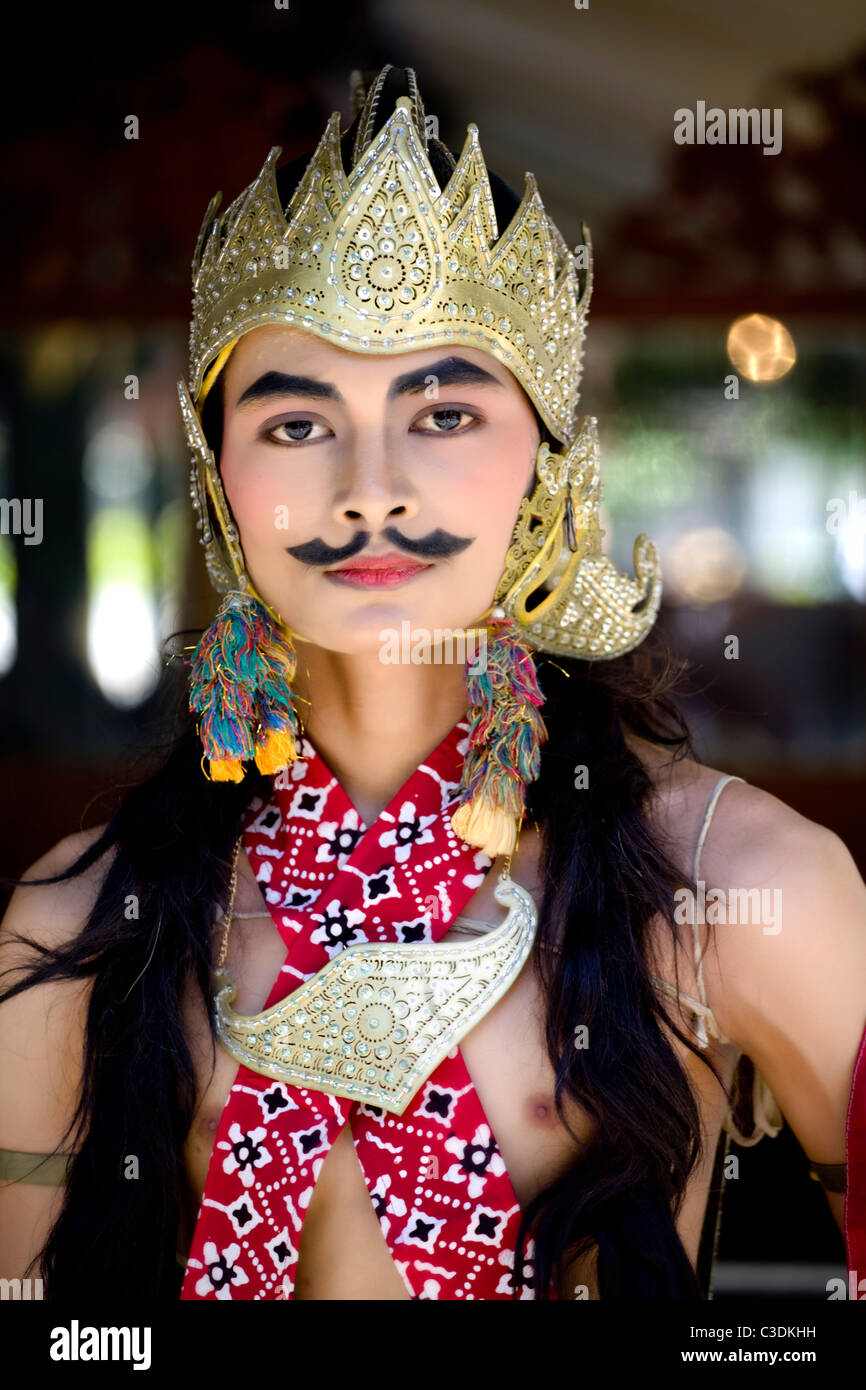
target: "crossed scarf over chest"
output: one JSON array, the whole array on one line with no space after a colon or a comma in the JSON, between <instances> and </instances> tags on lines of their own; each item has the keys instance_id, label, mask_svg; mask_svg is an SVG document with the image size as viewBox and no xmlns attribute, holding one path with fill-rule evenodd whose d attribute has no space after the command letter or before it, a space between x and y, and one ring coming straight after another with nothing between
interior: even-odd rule
<instances>
[{"instance_id":1,"label":"crossed scarf over chest","mask_svg":"<svg viewBox=\"0 0 866 1390\"><path fill-rule=\"evenodd\" d=\"M391 1256L411 1298L487 1300L513 1297L513 1264L520 1208L503 1159L460 1050L456 1045L420 1086L401 1115L258 1074L240 1064L218 1127L180 1299L292 1299L303 1223L321 1167L340 1132L349 1124L360 1168ZM244 822L244 846L287 953L264 1008L284 999L350 945L363 942L433 943L440 940L490 870L492 859L455 836L451 823L467 746L468 725L460 720L368 828L309 740L303 740L300 758L273 784L270 798L253 800ZM368 1043L342 1035L334 1042L361 1067ZM520 1298L533 1298L531 1240L525 1250Z\"/></svg>"}]
</instances>

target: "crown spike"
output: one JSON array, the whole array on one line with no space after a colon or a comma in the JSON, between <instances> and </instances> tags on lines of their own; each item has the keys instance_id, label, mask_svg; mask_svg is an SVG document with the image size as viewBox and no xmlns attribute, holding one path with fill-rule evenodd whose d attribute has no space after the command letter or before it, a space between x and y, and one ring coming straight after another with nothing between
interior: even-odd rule
<instances>
[{"instance_id":1,"label":"crown spike","mask_svg":"<svg viewBox=\"0 0 866 1390\"><path fill-rule=\"evenodd\" d=\"M472 122L467 128L467 135L459 158L440 199L443 226L449 225L448 209L457 210L453 215L455 221L459 219L471 197L475 193L474 204L479 210L477 221L479 236L486 252L498 239L498 229L491 187L480 145L477 126Z\"/></svg>"},{"instance_id":2,"label":"crown spike","mask_svg":"<svg viewBox=\"0 0 866 1390\"><path fill-rule=\"evenodd\" d=\"M197 240L192 260L193 285L194 289L200 272L205 242L208 234L214 227L217 211L222 199L222 192L218 191L212 198L205 213Z\"/></svg>"}]
</instances>

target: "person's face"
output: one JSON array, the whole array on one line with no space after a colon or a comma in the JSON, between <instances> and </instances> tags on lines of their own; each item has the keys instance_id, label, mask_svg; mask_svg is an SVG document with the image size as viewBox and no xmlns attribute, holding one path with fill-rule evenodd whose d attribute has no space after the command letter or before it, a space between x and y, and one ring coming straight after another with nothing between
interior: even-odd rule
<instances>
[{"instance_id":1,"label":"person's face","mask_svg":"<svg viewBox=\"0 0 866 1390\"><path fill-rule=\"evenodd\" d=\"M220 468L227 499L237 523L248 572L258 592L294 630L323 648L350 653L377 651L382 630L409 621L413 630L457 629L475 623L493 601L522 498L531 488L540 433L532 405L514 377L487 352L463 347L429 349L391 356L353 353L290 326L264 326L244 334L224 368L224 423ZM340 566L387 556L395 562L386 572L354 571L354 582L340 576Z\"/></svg>"}]
</instances>

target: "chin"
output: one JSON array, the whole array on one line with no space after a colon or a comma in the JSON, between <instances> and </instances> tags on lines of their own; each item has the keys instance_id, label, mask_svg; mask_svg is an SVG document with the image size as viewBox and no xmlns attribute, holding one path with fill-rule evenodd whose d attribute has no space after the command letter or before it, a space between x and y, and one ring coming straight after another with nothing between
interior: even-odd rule
<instances>
[{"instance_id":1,"label":"chin","mask_svg":"<svg viewBox=\"0 0 866 1390\"><path fill-rule=\"evenodd\" d=\"M470 615L464 601L410 603L393 592L388 597L384 593L371 597L370 593L347 590L346 595L353 603L342 612L324 613L321 603L311 614L282 612L286 622L321 648L350 655L379 655L385 665L399 662L422 663L418 645L425 640L432 644L438 631L441 635L440 642L448 640L445 634L470 626L489 603L480 602ZM460 651L456 648L447 661L460 659ZM305 623L305 615L313 620Z\"/></svg>"}]
</instances>

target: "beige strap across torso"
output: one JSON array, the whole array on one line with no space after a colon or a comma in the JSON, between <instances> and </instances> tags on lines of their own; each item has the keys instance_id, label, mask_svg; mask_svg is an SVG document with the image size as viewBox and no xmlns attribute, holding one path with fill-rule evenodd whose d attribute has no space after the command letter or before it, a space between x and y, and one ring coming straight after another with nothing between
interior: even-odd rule
<instances>
[{"instance_id":1,"label":"beige strap across torso","mask_svg":"<svg viewBox=\"0 0 866 1390\"><path fill-rule=\"evenodd\" d=\"M729 1044L731 1040L722 1034L712 1010L708 1005L703 974L703 949L701 945L699 913L692 913L693 951L697 985L700 996L698 1000L676 989L672 984L658 976L652 976L654 982L672 998L676 998L695 1019L695 1031L698 1044L701 1048L708 1048L710 1038L721 1044ZM703 848L721 792L730 781L745 781L731 773L721 777L714 786L707 805L695 849L693 861L693 880L697 884L700 877L700 861Z\"/></svg>"},{"instance_id":2,"label":"beige strap across torso","mask_svg":"<svg viewBox=\"0 0 866 1390\"><path fill-rule=\"evenodd\" d=\"M696 1042L701 1049L708 1048L711 1040L722 1045L733 1045L730 1039L723 1034L707 1001L703 972L704 949L700 939L701 914L693 913L692 922L694 961L699 1000L678 990L667 981L655 976L653 981L671 997L677 998L684 1009L694 1017ZM755 1069L752 1096L753 1129L750 1135L743 1134L737 1127L732 1113L736 1105L736 1092L739 1076L739 1063L744 1054L739 1050L735 1067L735 1100L727 1109L722 1128L741 1146L753 1146L765 1136L774 1137L781 1131L783 1119L777 1103L762 1075ZM701 855L721 792L728 783L736 781L745 783L745 779L727 773L716 782L709 798L694 852L693 877L696 886L699 882Z\"/></svg>"}]
</instances>

